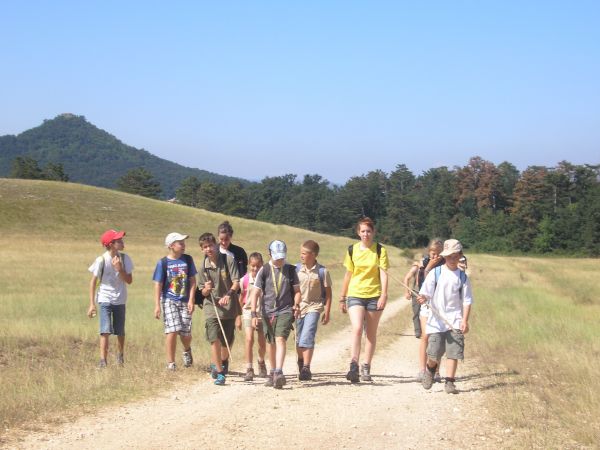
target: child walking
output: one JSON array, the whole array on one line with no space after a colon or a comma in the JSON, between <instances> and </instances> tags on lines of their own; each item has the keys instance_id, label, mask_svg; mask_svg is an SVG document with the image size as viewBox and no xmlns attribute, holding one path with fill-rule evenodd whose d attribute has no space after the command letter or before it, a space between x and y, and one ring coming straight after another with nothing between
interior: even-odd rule
<instances>
[{"instance_id":1,"label":"child walking","mask_svg":"<svg viewBox=\"0 0 600 450\"><path fill-rule=\"evenodd\" d=\"M166 337L167 370L176 371L175 354L178 334L184 348L183 357L183 367L190 367L194 363L191 349L192 333L191 335L192 315L195 307L194 300L194 294L196 290L196 277L197 271L192 257L185 253L185 241L189 236L174 232L167 235L165 239L165 245L168 250L168 255L157 262L153 277L155 284L155 303L154 318L160 319L162 306L164 330Z\"/></svg>"},{"instance_id":2,"label":"child walking","mask_svg":"<svg viewBox=\"0 0 600 450\"><path fill-rule=\"evenodd\" d=\"M447 361L446 365L445 390L448 394L458 394L455 384L455 377L458 360L464 360L464 336L469 330L469 317L473 300L470 282L464 271L460 270L458 265L462 250L462 244L457 240L451 239L444 242L443 250L440 255L445 258L445 264L436 268L428 274L420 290L418 300L423 305L427 302L432 314L427 318L426 332L429 336L427 355L426 370L423 379L422 384L425 389L430 389L433 383L434 375L442 356L446 352Z\"/></svg>"},{"instance_id":3,"label":"child walking","mask_svg":"<svg viewBox=\"0 0 600 450\"><path fill-rule=\"evenodd\" d=\"M253 326L258 328L258 316L257 311L258 299L262 294L261 311L263 330L266 336L271 370L266 385L280 390L286 383L282 368L285 359L286 349L286 343L293 325L294 319L299 316L299 306L301 298L298 276L294 266L285 262L287 251L286 243L276 239L269 244L270 261L259 270L254 287L251 292L251 313Z\"/></svg>"},{"instance_id":4,"label":"child walking","mask_svg":"<svg viewBox=\"0 0 600 450\"><path fill-rule=\"evenodd\" d=\"M296 348L298 359L299 381L308 381L312 379L310 367L313 355L318 322L322 312L321 324L325 325L329 322L331 305L332 291L331 277L326 268L318 263L317 258L320 249L318 243L312 240L308 240L302 243L300 255L302 262L296 266L301 291L300 316L296 322L297 333Z\"/></svg>"},{"instance_id":5,"label":"child walking","mask_svg":"<svg viewBox=\"0 0 600 450\"><path fill-rule=\"evenodd\" d=\"M101 242L106 251L94 261L88 270L92 273L89 292L89 306L87 314L90 319L96 315L96 300L100 308L100 357L99 368L105 368L107 364L107 359L109 344L109 337L112 333L117 336L117 353L116 360L118 365L124 365L125 320L127 295L127 285L132 283L133 264L129 256L123 253L125 231L118 231L110 229L101 235Z\"/></svg>"},{"instance_id":6,"label":"child walking","mask_svg":"<svg viewBox=\"0 0 600 450\"><path fill-rule=\"evenodd\" d=\"M249 294L253 287L259 270L263 265L263 259L261 253L255 252L250 254L249 258L248 271L241 279L241 294L239 297L240 306L242 309L242 319L245 332L245 343L246 371L244 381L253 381L255 374L253 366L253 357L254 335L256 331L258 346L258 367L259 371L258 376L265 379L267 372L265 360L266 348L266 339L262 327L262 319L258 317L258 325L256 329L252 326L251 304Z\"/></svg>"},{"instance_id":7,"label":"child walking","mask_svg":"<svg viewBox=\"0 0 600 450\"><path fill-rule=\"evenodd\" d=\"M206 338L211 346L211 375L214 379L214 385L224 385L229 366L230 350L235 338L235 328L241 329L241 312L237 298L237 294L239 287L239 278L237 264L233 257L220 252L215 236L211 233L204 233L199 238L199 244L205 256L198 277L205 303L204 309L205 319Z\"/></svg>"}]
</instances>

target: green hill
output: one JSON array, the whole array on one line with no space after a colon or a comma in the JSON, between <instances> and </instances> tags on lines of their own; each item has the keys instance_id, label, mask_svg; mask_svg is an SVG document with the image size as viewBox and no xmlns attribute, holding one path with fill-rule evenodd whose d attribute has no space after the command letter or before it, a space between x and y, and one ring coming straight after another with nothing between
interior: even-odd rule
<instances>
[{"instance_id":1,"label":"green hill","mask_svg":"<svg viewBox=\"0 0 600 450\"><path fill-rule=\"evenodd\" d=\"M237 182L248 183L247 181L214 173L199 169L185 167L158 157L144 150L128 146L112 135L88 122L85 117L71 114L62 114L51 120L45 120L43 124L15 136L11 135L0 136L0 176L6 177L10 173L13 160L19 156L27 156L37 160L42 167L49 163L61 163L72 181L102 187L115 188L117 179L131 169L141 167L149 170L160 183L165 197L173 196L181 181L187 177L194 176L201 180L219 183Z\"/></svg>"}]
</instances>

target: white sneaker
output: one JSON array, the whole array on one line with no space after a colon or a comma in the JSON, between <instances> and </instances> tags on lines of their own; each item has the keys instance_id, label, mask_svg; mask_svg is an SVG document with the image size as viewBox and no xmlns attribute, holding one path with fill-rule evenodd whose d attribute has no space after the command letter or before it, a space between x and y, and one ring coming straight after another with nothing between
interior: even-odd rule
<instances>
[{"instance_id":1,"label":"white sneaker","mask_svg":"<svg viewBox=\"0 0 600 450\"><path fill-rule=\"evenodd\" d=\"M169 371L176 371L177 367L175 363L174 362L170 362L169 364L168 362L166 369Z\"/></svg>"}]
</instances>

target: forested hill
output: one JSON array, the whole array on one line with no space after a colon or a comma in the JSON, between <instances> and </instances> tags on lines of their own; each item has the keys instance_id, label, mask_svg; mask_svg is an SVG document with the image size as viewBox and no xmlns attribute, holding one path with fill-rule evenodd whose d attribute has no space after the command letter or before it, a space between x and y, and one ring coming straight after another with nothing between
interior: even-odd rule
<instances>
[{"instance_id":1,"label":"forested hill","mask_svg":"<svg viewBox=\"0 0 600 450\"><path fill-rule=\"evenodd\" d=\"M114 136L88 122L85 117L71 114L62 114L51 120L45 120L42 125L26 131L16 136L12 135L0 136L0 176L5 177L10 174L13 161L16 157L31 157L43 166L49 163L62 164L71 181L115 189L117 180L131 169L142 167L148 170L161 185L164 197L174 196L175 192L182 180L188 177L195 177L202 181L211 181L219 184L237 181L245 185L246 181L198 169L181 166L153 155L145 150L126 145Z\"/></svg>"}]
</instances>

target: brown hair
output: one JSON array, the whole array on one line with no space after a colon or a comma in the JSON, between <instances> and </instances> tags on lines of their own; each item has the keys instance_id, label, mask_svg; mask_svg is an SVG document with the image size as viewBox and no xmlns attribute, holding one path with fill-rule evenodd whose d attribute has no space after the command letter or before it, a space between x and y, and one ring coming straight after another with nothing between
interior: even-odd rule
<instances>
[{"instance_id":1,"label":"brown hair","mask_svg":"<svg viewBox=\"0 0 600 450\"><path fill-rule=\"evenodd\" d=\"M374 231L375 230L375 226L374 221L370 218L365 216L360 219L359 220L356 225L356 231L359 232L360 230L361 225L367 225L370 229Z\"/></svg>"},{"instance_id":2,"label":"brown hair","mask_svg":"<svg viewBox=\"0 0 600 450\"><path fill-rule=\"evenodd\" d=\"M435 249L443 249L443 243L441 239L439 238L433 238L430 242L428 246L428 250Z\"/></svg>"},{"instance_id":3,"label":"brown hair","mask_svg":"<svg viewBox=\"0 0 600 450\"><path fill-rule=\"evenodd\" d=\"M229 221L225 221L219 225L218 228L218 234L224 233L229 235L232 236L234 232L232 227Z\"/></svg>"},{"instance_id":4,"label":"brown hair","mask_svg":"<svg viewBox=\"0 0 600 450\"><path fill-rule=\"evenodd\" d=\"M258 252L254 252L250 254L248 258L249 261L253 259L259 260L262 266L263 264L263 258L261 253Z\"/></svg>"},{"instance_id":5,"label":"brown hair","mask_svg":"<svg viewBox=\"0 0 600 450\"><path fill-rule=\"evenodd\" d=\"M320 248L317 242L313 240L307 240L302 244L302 248L304 248L308 250L316 256L318 256Z\"/></svg>"},{"instance_id":6,"label":"brown hair","mask_svg":"<svg viewBox=\"0 0 600 450\"><path fill-rule=\"evenodd\" d=\"M209 243L215 245L216 245L217 242L215 236L211 233L206 233L202 234L199 238L199 243L201 247L204 243Z\"/></svg>"}]
</instances>

